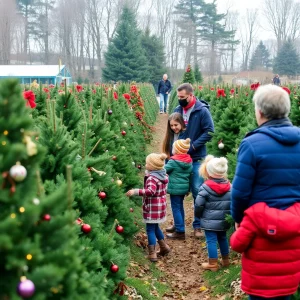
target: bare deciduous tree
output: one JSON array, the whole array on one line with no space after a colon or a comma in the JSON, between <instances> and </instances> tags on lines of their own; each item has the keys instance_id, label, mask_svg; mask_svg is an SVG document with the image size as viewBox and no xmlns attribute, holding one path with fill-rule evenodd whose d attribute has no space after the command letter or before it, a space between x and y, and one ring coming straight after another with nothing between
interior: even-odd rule
<instances>
[{"instance_id":1,"label":"bare deciduous tree","mask_svg":"<svg viewBox=\"0 0 300 300\"><path fill-rule=\"evenodd\" d=\"M277 41L277 52L281 47L283 42L290 38L290 39L294 40L299 37L300 31L300 4L292 0L264 0L263 10L263 14L267 21L266 23L269 29L273 32L276 37Z\"/></svg>"}]
</instances>

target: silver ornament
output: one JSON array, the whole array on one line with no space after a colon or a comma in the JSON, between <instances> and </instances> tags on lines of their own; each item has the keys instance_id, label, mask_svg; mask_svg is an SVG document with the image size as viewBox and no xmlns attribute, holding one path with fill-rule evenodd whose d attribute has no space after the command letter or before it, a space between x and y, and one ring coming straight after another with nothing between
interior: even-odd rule
<instances>
[{"instance_id":1,"label":"silver ornament","mask_svg":"<svg viewBox=\"0 0 300 300\"><path fill-rule=\"evenodd\" d=\"M11 177L17 182L21 182L22 181L26 178L27 174L27 171L25 167L20 164L20 162L17 162L16 165L12 166L9 172Z\"/></svg>"}]
</instances>

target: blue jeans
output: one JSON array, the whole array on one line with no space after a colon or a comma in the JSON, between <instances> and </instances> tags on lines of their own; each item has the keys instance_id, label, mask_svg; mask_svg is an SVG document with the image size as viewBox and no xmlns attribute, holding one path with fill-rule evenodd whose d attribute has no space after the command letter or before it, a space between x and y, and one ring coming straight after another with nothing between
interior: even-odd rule
<instances>
[{"instance_id":1,"label":"blue jeans","mask_svg":"<svg viewBox=\"0 0 300 300\"><path fill-rule=\"evenodd\" d=\"M220 250L222 256L228 255L229 253L229 247L227 238L226 233L226 231L215 231L205 230L205 234L208 252L208 256L210 259L214 258L218 258L217 245L218 242Z\"/></svg>"},{"instance_id":2,"label":"blue jeans","mask_svg":"<svg viewBox=\"0 0 300 300\"><path fill-rule=\"evenodd\" d=\"M200 161L197 161L193 162L193 167L191 180L190 185L190 190L191 190L194 201L194 205L195 205L195 201L197 197L199 190L200 186L202 185L204 181L202 177L199 175L199 171L201 164L201 162ZM194 229L199 228L200 228L200 219L194 216L193 227Z\"/></svg>"},{"instance_id":3,"label":"blue jeans","mask_svg":"<svg viewBox=\"0 0 300 300\"><path fill-rule=\"evenodd\" d=\"M146 223L146 233L147 231L148 242L149 246L156 245L156 238L159 242L159 240L163 240L164 238L163 232L161 230L158 223Z\"/></svg>"},{"instance_id":4,"label":"blue jeans","mask_svg":"<svg viewBox=\"0 0 300 300\"><path fill-rule=\"evenodd\" d=\"M181 233L185 232L185 216L183 203L184 199L184 195L170 195L171 206L173 215L175 228L176 232L181 232Z\"/></svg>"},{"instance_id":5,"label":"blue jeans","mask_svg":"<svg viewBox=\"0 0 300 300\"><path fill-rule=\"evenodd\" d=\"M249 295L249 300L289 300L291 299L290 296L284 296L269 298L264 298L262 297Z\"/></svg>"},{"instance_id":6,"label":"blue jeans","mask_svg":"<svg viewBox=\"0 0 300 300\"><path fill-rule=\"evenodd\" d=\"M159 96L160 94L160 112L166 112L168 99L168 94L164 94L160 93Z\"/></svg>"}]
</instances>

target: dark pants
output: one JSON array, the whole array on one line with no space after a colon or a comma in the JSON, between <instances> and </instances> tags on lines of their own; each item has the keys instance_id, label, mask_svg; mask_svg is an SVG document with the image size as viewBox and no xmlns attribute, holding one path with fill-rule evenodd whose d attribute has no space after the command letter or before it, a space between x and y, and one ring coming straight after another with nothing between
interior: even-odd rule
<instances>
[{"instance_id":1,"label":"dark pants","mask_svg":"<svg viewBox=\"0 0 300 300\"><path fill-rule=\"evenodd\" d=\"M163 240L164 238L163 232L161 230L158 223L146 223L146 230L147 234L149 247L151 244L151 246L156 245L156 240Z\"/></svg>"},{"instance_id":2,"label":"dark pants","mask_svg":"<svg viewBox=\"0 0 300 300\"><path fill-rule=\"evenodd\" d=\"M185 232L185 216L183 203L184 199L184 195L170 195L170 199L171 205L174 221L175 228L176 232L181 232L181 233Z\"/></svg>"},{"instance_id":3,"label":"dark pants","mask_svg":"<svg viewBox=\"0 0 300 300\"><path fill-rule=\"evenodd\" d=\"M290 300L291 298L291 296L283 296L270 298L266 298L262 297L249 295L249 300Z\"/></svg>"}]
</instances>

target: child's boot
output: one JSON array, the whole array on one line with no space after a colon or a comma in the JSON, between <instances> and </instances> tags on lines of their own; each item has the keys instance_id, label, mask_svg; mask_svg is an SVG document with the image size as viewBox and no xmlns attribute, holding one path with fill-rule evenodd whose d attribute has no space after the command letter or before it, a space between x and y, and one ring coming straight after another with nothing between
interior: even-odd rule
<instances>
[{"instance_id":1,"label":"child's boot","mask_svg":"<svg viewBox=\"0 0 300 300\"><path fill-rule=\"evenodd\" d=\"M155 248L155 245L148 245L148 249L149 253L148 257L151 262L157 262L157 256Z\"/></svg>"},{"instance_id":2,"label":"child's boot","mask_svg":"<svg viewBox=\"0 0 300 300\"><path fill-rule=\"evenodd\" d=\"M229 255L222 255L222 260L221 265L224 267L229 267L230 263L229 259Z\"/></svg>"},{"instance_id":3,"label":"child's boot","mask_svg":"<svg viewBox=\"0 0 300 300\"><path fill-rule=\"evenodd\" d=\"M166 244L165 240L159 240L158 243L160 247L160 249L157 253L157 255L162 256L164 256L168 254L171 250L171 248Z\"/></svg>"},{"instance_id":4,"label":"child's boot","mask_svg":"<svg viewBox=\"0 0 300 300\"><path fill-rule=\"evenodd\" d=\"M209 262L207 263L202 263L202 268L205 270L209 270L214 272L218 271L219 267L218 266L218 259L214 259L216 258L212 259L209 259Z\"/></svg>"}]
</instances>

